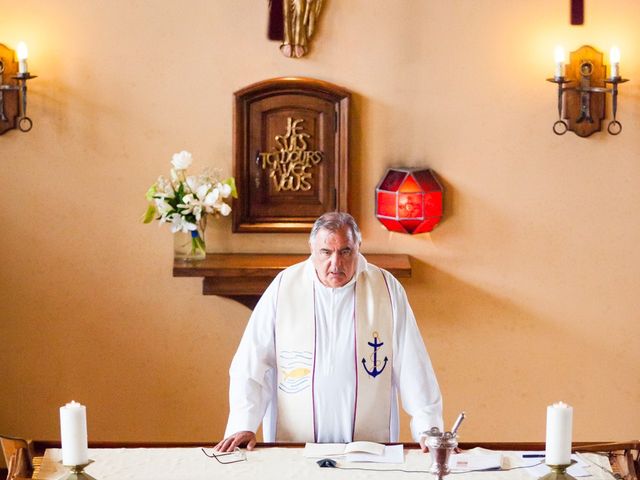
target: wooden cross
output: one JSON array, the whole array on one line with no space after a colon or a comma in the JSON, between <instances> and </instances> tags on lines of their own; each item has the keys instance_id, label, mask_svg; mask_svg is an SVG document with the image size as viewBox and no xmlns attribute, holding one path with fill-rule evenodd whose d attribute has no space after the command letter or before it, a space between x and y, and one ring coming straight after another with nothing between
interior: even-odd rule
<instances>
[{"instance_id":1,"label":"wooden cross","mask_svg":"<svg viewBox=\"0 0 640 480\"><path fill-rule=\"evenodd\" d=\"M571 6L570 15L571 25L584 25L584 0L571 0Z\"/></svg>"}]
</instances>

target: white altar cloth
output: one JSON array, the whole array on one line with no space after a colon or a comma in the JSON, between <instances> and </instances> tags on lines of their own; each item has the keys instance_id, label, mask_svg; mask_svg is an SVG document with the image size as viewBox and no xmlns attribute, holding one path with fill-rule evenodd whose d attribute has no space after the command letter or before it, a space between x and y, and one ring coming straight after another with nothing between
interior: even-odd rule
<instances>
[{"instance_id":1,"label":"white altar cloth","mask_svg":"<svg viewBox=\"0 0 640 480\"><path fill-rule=\"evenodd\" d=\"M417 449L405 449L405 460L404 464L347 463L337 458L339 468L319 468L314 459L304 457L302 448L259 448L253 451L247 451L247 461L224 465L218 463L215 459L206 457L200 448L111 448L107 449L89 449L89 456L94 462L85 469L86 473L99 480L171 480L256 479L307 480L334 478L364 479L419 478L436 479L435 475L424 473L381 472L372 470L428 470L430 463L429 455ZM448 476L446 480L536 480L524 469L462 473ZM60 464L61 449L47 449L40 470L32 477L37 480L63 480L68 474L68 469ZM606 473L602 468L610 470L608 458L593 454L583 454L588 460L601 466L592 465L587 470L592 475L588 480L612 480L612 476ZM522 464L516 452L503 452L503 469ZM347 471L352 468L359 469Z\"/></svg>"}]
</instances>

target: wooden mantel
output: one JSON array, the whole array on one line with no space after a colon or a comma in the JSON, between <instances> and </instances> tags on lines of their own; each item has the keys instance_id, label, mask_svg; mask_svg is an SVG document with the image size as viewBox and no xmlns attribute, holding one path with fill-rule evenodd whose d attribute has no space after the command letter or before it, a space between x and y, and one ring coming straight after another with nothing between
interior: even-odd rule
<instances>
[{"instance_id":1,"label":"wooden mantel","mask_svg":"<svg viewBox=\"0 0 640 480\"><path fill-rule=\"evenodd\" d=\"M279 272L292 265L308 258L308 254L266 254L235 253L231 254L208 254L204 260L195 262L174 261L173 277L203 277L203 294L224 296L236 300L252 309L266 288ZM405 254L365 254L367 261L388 271L398 278L411 278L411 267L409 256Z\"/></svg>"}]
</instances>

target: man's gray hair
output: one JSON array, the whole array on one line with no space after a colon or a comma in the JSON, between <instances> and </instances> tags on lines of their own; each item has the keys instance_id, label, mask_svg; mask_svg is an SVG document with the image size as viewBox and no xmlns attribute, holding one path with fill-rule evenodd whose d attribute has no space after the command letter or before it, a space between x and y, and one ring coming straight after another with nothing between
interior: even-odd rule
<instances>
[{"instance_id":1,"label":"man's gray hair","mask_svg":"<svg viewBox=\"0 0 640 480\"><path fill-rule=\"evenodd\" d=\"M362 239L360 230L356 222L352 216L345 212L329 212L320 216L315 222L312 228L309 239L313 242L319 230L325 229L331 232L335 232L345 227L350 228L352 239L357 245L360 245Z\"/></svg>"}]
</instances>

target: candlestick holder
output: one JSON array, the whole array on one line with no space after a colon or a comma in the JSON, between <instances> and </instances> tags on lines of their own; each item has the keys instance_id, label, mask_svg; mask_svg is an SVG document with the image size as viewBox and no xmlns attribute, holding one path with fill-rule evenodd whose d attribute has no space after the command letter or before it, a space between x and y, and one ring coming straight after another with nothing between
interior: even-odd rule
<instances>
[{"instance_id":1,"label":"candlestick holder","mask_svg":"<svg viewBox=\"0 0 640 480\"><path fill-rule=\"evenodd\" d=\"M612 110L613 120L610 121L608 125L607 130L611 135L617 135L622 131L622 126L620 122L616 120L618 98L618 84L623 83L628 81L628 79L621 78L620 76L616 76L611 78L604 80L605 84L611 84L611 89L609 90L612 96Z\"/></svg>"},{"instance_id":2,"label":"candlestick holder","mask_svg":"<svg viewBox=\"0 0 640 480\"><path fill-rule=\"evenodd\" d=\"M74 465L65 465L70 468L70 474L64 480L97 480L91 476L84 472L84 468L93 463L93 460L88 460L88 462L84 464Z\"/></svg>"},{"instance_id":3,"label":"candlestick holder","mask_svg":"<svg viewBox=\"0 0 640 480\"><path fill-rule=\"evenodd\" d=\"M14 61L14 51L0 43L0 135L11 129L18 129L23 132L27 132L31 130L33 123L31 119L27 116L27 81L38 77L26 71L22 72L18 71L19 67L18 62ZM11 78L11 82L6 80Z\"/></svg>"},{"instance_id":4,"label":"candlestick holder","mask_svg":"<svg viewBox=\"0 0 640 480\"><path fill-rule=\"evenodd\" d=\"M556 465L547 465L551 468L551 472L539 478L539 480L577 480L566 472L567 468L577 462L573 459L570 464Z\"/></svg>"},{"instance_id":5,"label":"candlestick holder","mask_svg":"<svg viewBox=\"0 0 640 480\"><path fill-rule=\"evenodd\" d=\"M584 46L571 53L570 63L566 65L566 75L555 76L546 80L557 85L557 100L558 120L553 123L553 132L557 135L564 135L569 129L581 137L586 137L601 130L601 125L606 115L606 101L607 95L611 94L613 119L608 123L607 130L610 135L618 135L622 129L622 125L616 118L618 103L618 85L629 80L621 78L618 72L618 63L612 63L611 75L607 76L602 53L589 46Z\"/></svg>"},{"instance_id":6,"label":"candlestick holder","mask_svg":"<svg viewBox=\"0 0 640 480\"><path fill-rule=\"evenodd\" d=\"M564 85L571 82L571 80L567 80L564 76L560 76L547 79L547 81L558 84L557 104L558 114L558 119L553 125L553 132L557 135L562 135L567 132L568 127L566 122L562 119L563 107L563 96L565 89Z\"/></svg>"}]
</instances>

